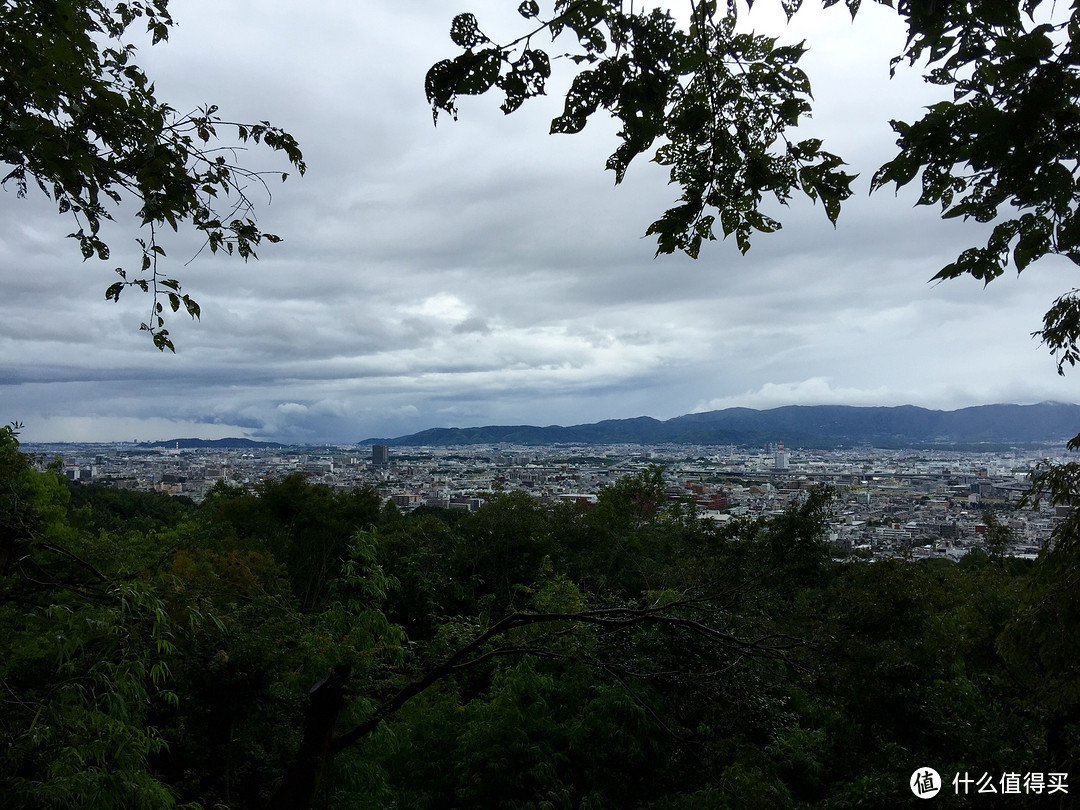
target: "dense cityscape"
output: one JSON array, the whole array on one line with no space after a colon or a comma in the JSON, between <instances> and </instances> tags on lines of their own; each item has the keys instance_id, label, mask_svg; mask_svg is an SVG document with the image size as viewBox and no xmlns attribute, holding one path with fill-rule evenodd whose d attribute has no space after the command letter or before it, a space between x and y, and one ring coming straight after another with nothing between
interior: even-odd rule
<instances>
[{"instance_id":1,"label":"dense cityscape","mask_svg":"<svg viewBox=\"0 0 1080 810\"><path fill-rule=\"evenodd\" d=\"M237 448L181 448L179 442L172 447L120 444L26 445L42 465L58 460L68 480L129 489L163 492L200 501L217 480L253 488L261 482L297 474L335 489L371 487L403 513L421 506L476 511L492 491L523 490L544 503L560 499L594 503L600 489L652 465L661 466L671 502L694 505L700 518L721 522L776 514L814 486L829 485L837 493L829 538L838 553L874 558L893 556L961 558L973 547L985 547L985 512L992 512L1009 531L1009 553L1033 558L1048 541L1062 510L1044 501L1035 508L1017 508L1039 461L1063 457L1065 448L1054 446L982 453L947 450L884 450L865 448L842 450L786 450L782 442L757 448L668 445L562 445L542 447L499 445L394 449L385 445L284 447L272 445Z\"/></svg>"}]
</instances>

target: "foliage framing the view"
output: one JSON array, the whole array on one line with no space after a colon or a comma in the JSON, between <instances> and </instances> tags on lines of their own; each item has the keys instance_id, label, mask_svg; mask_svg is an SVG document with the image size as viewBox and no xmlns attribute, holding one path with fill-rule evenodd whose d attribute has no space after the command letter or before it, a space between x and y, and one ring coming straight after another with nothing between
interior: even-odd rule
<instances>
[{"instance_id":1,"label":"foliage framing the view","mask_svg":"<svg viewBox=\"0 0 1080 810\"><path fill-rule=\"evenodd\" d=\"M501 91L506 114L545 91L553 57L541 37L573 50L562 55L578 67L561 115L552 120L551 133L576 133L601 109L620 121L619 146L606 162L619 183L633 158L654 149L652 160L670 168L670 180L682 190L681 200L648 228L661 254L681 250L696 258L703 240L713 239L717 218L724 236L733 234L744 253L753 231L774 232L781 224L760 209L767 195L785 204L796 191L820 201L834 224L855 177L842 172L843 162L815 139L795 141L794 127L811 112L810 81L798 64L805 45L778 45L775 39L737 30L738 3L690 0L688 23L680 24L673 12L618 0L556 0L546 14L536 0L526 0L517 7L529 29L509 42L497 42L486 33L473 13L461 13L452 22L450 36L463 52L430 67L425 86L434 111L457 115L457 96ZM916 123L893 121L899 152L872 175L871 189L920 182L919 204L940 206L943 218L960 217L994 225L986 245L969 248L934 276L942 280L967 274L989 283L1011 263L1019 273L1044 255L1061 255L1080 265L1080 17L1075 5L1066 15L1042 0L942 0L938 2L899 2L895 9L909 29L905 47L891 62L922 66L928 81L950 91L952 98L933 105ZM1064 293L1047 312L1038 335L1057 358L1059 373L1080 360L1080 291ZM789 20L799 9L803 0L781 0ZM860 0L844 0L852 18L859 12Z\"/></svg>"},{"instance_id":2,"label":"foliage framing the view","mask_svg":"<svg viewBox=\"0 0 1080 810\"><path fill-rule=\"evenodd\" d=\"M130 2L16 0L0 4L0 159L10 167L1 180L23 198L34 185L54 200L60 213L72 216L76 228L69 236L77 241L83 258L109 259L111 251L102 234L102 222L113 218L109 207L130 198L139 205L134 217L149 233L137 240L142 259L139 268L115 268L120 279L108 287L104 297L116 301L124 290L134 287L151 294L150 316L140 327L151 335L156 348L175 350L165 323L165 307L199 318L200 305L158 266L164 252L156 235L163 226L176 230L189 223L213 253L221 250L251 259L261 241L278 242L281 238L258 227L250 191L252 185L268 190L264 174L234 162L238 147L250 141L280 152L302 174L306 166L294 137L266 121L244 124L224 121L212 105L184 115L156 98L153 82L135 62L136 47L127 40L140 22L154 45L166 39L173 24L166 0L134 0ZM235 130L235 146L217 144L221 128Z\"/></svg>"},{"instance_id":3,"label":"foliage framing the view","mask_svg":"<svg viewBox=\"0 0 1080 810\"><path fill-rule=\"evenodd\" d=\"M581 67L567 95L563 114L551 122L551 133L578 133L601 108L620 120L620 144L606 163L621 183L632 160L660 142L653 159L670 168L672 181L682 188L682 199L647 230L658 237L658 252L681 250L696 258L703 241L713 239L717 219L724 235L734 235L742 252L748 251L752 231L774 232L781 224L759 210L766 195L785 203L795 189L823 202L826 214L834 223L854 177L843 172L841 159L823 150L818 139L789 140L788 134L811 109L809 81L797 64L804 51L803 45L778 45L776 39L735 31L735 14L717 16L715 3L694 3L690 26L680 29L669 11L625 11L622 3L596 0L556 2L552 18L542 20L537 2L523 2L518 10L535 28L506 46L490 40L470 12L455 17L450 36L465 51L458 57L435 64L427 74L426 89L436 115L441 110L457 116L456 96L483 93L496 86L504 93L503 112L511 113L530 97L544 93L552 58L533 42L543 34L575 36L580 49L567 57Z\"/></svg>"}]
</instances>

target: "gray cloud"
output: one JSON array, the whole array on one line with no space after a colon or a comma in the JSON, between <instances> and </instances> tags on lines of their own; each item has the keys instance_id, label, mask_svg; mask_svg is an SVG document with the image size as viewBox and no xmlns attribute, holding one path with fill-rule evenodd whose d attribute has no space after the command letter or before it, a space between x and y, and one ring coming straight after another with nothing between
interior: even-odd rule
<instances>
[{"instance_id":1,"label":"gray cloud","mask_svg":"<svg viewBox=\"0 0 1080 810\"><path fill-rule=\"evenodd\" d=\"M223 5L195 0L173 10L180 23L169 44L139 51L162 96L182 110L213 101L229 119L271 119L300 138L310 167L307 177L271 183L272 204L260 208L260 224L286 238L249 263L207 255L191 237L173 237L168 266L204 308L201 323L173 317L176 356L158 354L138 330L150 302L127 292L116 305L101 298L114 266L135 264L134 232L120 215L111 230L113 261L81 263L66 220L45 200L0 193L0 418L25 421L27 440L166 438L175 435L244 435L300 441L350 441L444 425L511 423L567 424L646 414L662 418L709 407L825 402L953 407L992 401L1076 400L1075 382L1055 375L1052 361L1030 336L1053 297L1072 286L1066 266L1050 263L983 288L966 280L928 285L934 272L977 239L972 228L914 207L911 193L865 195L870 175L893 146L888 117L912 118L938 91L909 74L888 83L887 57L902 45L902 32L881 33L894 11L873 5L852 25L841 12L800 14L787 39L807 37L818 112L803 128L846 157L862 183L835 230L807 199L776 209L784 230L756 237L747 257L728 241L707 245L697 263L681 256L657 257L643 230L678 196L661 167L643 161L618 189L602 166L615 144L613 123L597 121L572 138L545 135L566 75L553 79L552 94L504 118L495 99L463 99L461 120L433 123L421 89L427 66L454 51L446 33L453 13L473 7L486 29L517 26L513 5L486 0L438 8L418 0L390 4L239 2ZM283 168L254 149L247 156L266 168Z\"/></svg>"}]
</instances>

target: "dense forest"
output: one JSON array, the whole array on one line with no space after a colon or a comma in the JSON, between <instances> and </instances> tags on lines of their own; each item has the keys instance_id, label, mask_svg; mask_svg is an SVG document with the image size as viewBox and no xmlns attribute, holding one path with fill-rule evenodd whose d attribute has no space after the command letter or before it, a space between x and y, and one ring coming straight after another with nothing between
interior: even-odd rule
<instances>
[{"instance_id":1,"label":"dense forest","mask_svg":"<svg viewBox=\"0 0 1080 810\"><path fill-rule=\"evenodd\" d=\"M699 519L691 506L666 501L660 469L650 469L604 490L597 504L544 505L519 492L495 493L477 513L421 509L403 516L371 490L335 491L296 476L262 483L252 492L220 482L203 502L68 483L55 468L42 470L20 451L15 430L3 428L0 442L0 808L411 808L604 809L877 808L924 806L909 784L917 768L935 768L944 781L937 806L1066 807L1080 787L1051 788L1080 777L1080 595L1074 523L1063 521L1053 550L1033 563L975 551L960 561L838 561L823 539L833 494L816 489L782 515L720 527Z\"/></svg>"}]
</instances>

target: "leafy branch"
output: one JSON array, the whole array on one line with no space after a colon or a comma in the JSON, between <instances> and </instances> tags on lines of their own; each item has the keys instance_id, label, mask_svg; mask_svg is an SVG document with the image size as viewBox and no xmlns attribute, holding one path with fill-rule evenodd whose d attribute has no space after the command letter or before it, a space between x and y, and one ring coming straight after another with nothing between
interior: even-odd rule
<instances>
[{"instance_id":1,"label":"leafy branch","mask_svg":"<svg viewBox=\"0 0 1080 810\"><path fill-rule=\"evenodd\" d=\"M421 676L414 678L379 705L364 722L335 737L329 751L336 754L363 739L412 699L445 678L496 657L515 655L547 654L548 650L525 643L514 643L491 647L491 643L521 628L554 625L562 628L564 634L588 627L610 632L620 632L645 625L653 625L688 631L741 657L793 664L789 653L807 644L803 640L782 634L767 634L749 641L709 625L700 619L678 614L678 610L704 607L713 597L698 597L672 601L665 604L637 608L627 607L602 608L573 612L515 612L496 622L441 662L431 667Z\"/></svg>"},{"instance_id":2,"label":"leafy branch","mask_svg":"<svg viewBox=\"0 0 1080 810\"><path fill-rule=\"evenodd\" d=\"M436 63L427 73L425 88L436 118L441 110L457 117L457 96L482 94L497 86L504 91L503 112L514 112L526 99L544 93L552 59L531 41L544 30L554 41L567 32L576 36L578 51L561 55L578 65L589 65L574 77L561 114L551 122L551 133L576 133L602 108L621 122L620 144L605 164L621 184L633 159L656 146L652 160L670 168L671 181L682 189L681 200L645 231L657 237L657 254L680 250L696 258L703 241L713 239L717 216L725 237L734 234L741 251L749 250L751 232L775 232L781 223L759 211L765 193L786 204L794 189L823 202L827 216L834 224L855 176L843 173L841 159L821 149L821 141L809 139L793 144L785 133L810 111L810 83L797 65L803 46L778 46L775 39L735 32L736 5L719 12L715 0L691 1L691 25L684 31L669 11L625 9L624 3L601 0L556 0L550 20L542 21L538 2L521 3L519 14L541 25L501 46L481 30L474 14L455 16L450 37L463 51L459 56Z\"/></svg>"},{"instance_id":3,"label":"leafy branch","mask_svg":"<svg viewBox=\"0 0 1080 810\"><path fill-rule=\"evenodd\" d=\"M121 281L108 286L105 297L114 301L129 286L152 293L151 318L141 325L159 349L175 350L164 323L164 300L175 313L181 304L192 318L199 317L199 305L181 291L179 283L159 272L156 262L166 254L158 242L156 226L168 225L175 231L188 224L202 234L212 253L222 249L248 260L262 241L279 242L281 237L263 231L255 220L255 204L245 188L254 181L270 195L266 177L273 173L256 171L239 163L235 157L242 144L255 143L281 154L302 175L306 168L299 145L291 135L266 121L250 124L222 121L213 105L182 116L155 97L153 84L134 60L136 48L122 40L135 20L144 19L153 44L167 39L172 23L165 0L126 3L77 2L70 4L11 3L0 6L0 24L7 38L0 55L0 159L10 166L0 185L13 185L18 197L26 197L31 183L54 201L60 214L71 214L77 227L69 236L77 241L83 258L109 259L111 251L101 232L103 223L114 218L109 207L131 198L139 203L135 220L152 231L148 240L139 240L143 265L132 273L118 268ZM223 126L234 130L238 145L208 147Z\"/></svg>"},{"instance_id":4,"label":"leafy branch","mask_svg":"<svg viewBox=\"0 0 1080 810\"><path fill-rule=\"evenodd\" d=\"M621 0L552 0L550 17L543 19L538 1L520 4L519 14L539 24L502 46L481 30L474 14L459 14L451 24L451 37L462 53L431 66L424 85L435 116L442 110L457 116L456 97L502 89L507 96L501 108L509 114L527 98L542 94L552 63L546 51L533 45L540 32L577 41L576 51L563 55L579 67L551 133L577 133L602 109L620 121L619 144L606 162L619 184L633 159L649 150L681 191L681 198L645 230L657 239L657 254L681 251L696 258L704 241L714 239L716 226L746 253L753 233L776 231L782 224L761 209L767 196L786 206L795 190L821 203L834 225L854 179L817 138L794 142L789 133L812 110L810 82L798 66L805 45L778 46L775 39L737 32L738 3L690 0L689 23L660 8L626 6ZM902 1L895 8L909 30L905 46L889 63L893 72L901 62L920 66L928 83L951 89L952 98L932 105L915 122L891 121L899 151L871 177L871 191L920 183L919 205L939 206L942 216L993 225L986 243L968 248L934 274L936 281L968 275L988 283L1012 264L1019 273L1045 256L1061 256L1080 265L1080 13L1036 0ZM1075 293L1066 293L1054 303L1037 335L1057 356L1059 373L1076 362L1080 325ZM788 20L800 9L804 0L781 0ZM843 0L854 19L862 0ZM840 0L821 0L826 9Z\"/></svg>"}]
</instances>

